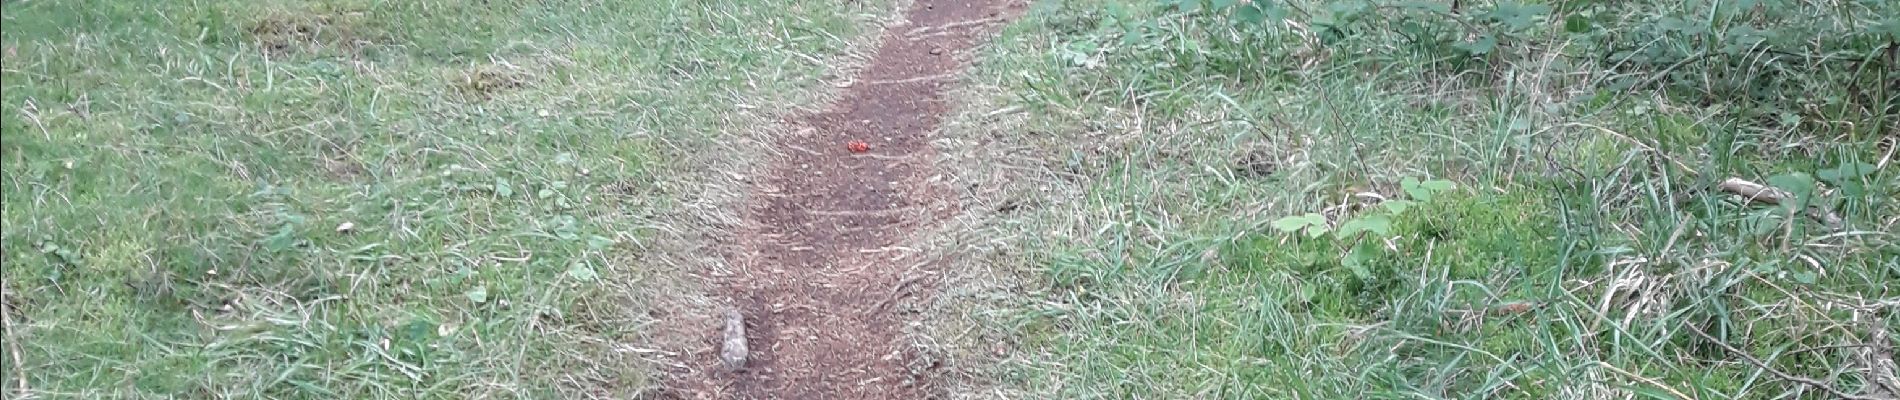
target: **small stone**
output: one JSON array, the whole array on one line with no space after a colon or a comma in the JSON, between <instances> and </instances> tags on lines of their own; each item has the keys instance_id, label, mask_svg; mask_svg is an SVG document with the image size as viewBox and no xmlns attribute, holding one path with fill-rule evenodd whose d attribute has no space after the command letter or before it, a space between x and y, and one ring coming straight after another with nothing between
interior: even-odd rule
<instances>
[{"instance_id":1,"label":"small stone","mask_svg":"<svg viewBox=\"0 0 1900 400\"><path fill-rule=\"evenodd\" d=\"M929 54L934 55L939 55L944 51L940 48L933 48L929 50Z\"/></svg>"},{"instance_id":2,"label":"small stone","mask_svg":"<svg viewBox=\"0 0 1900 400\"><path fill-rule=\"evenodd\" d=\"M339 233L351 233L354 229L354 224L351 222L343 222L335 228L335 231Z\"/></svg>"},{"instance_id":3,"label":"small stone","mask_svg":"<svg viewBox=\"0 0 1900 400\"><path fill-rule=\"evenodd\" d=\"M749 350L746 342L744 320L742 315L735 309L728 309L723 314L725 324L723 345L720 356L723 366L730 371L735 371L744 367L749 357Z\"/></svg>"}]
</instances>

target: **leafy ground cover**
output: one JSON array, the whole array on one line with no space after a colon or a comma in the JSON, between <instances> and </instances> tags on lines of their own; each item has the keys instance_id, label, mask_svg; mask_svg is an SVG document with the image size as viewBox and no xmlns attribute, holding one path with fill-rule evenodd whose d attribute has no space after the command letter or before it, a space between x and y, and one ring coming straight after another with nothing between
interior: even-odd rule
<instances>
[{"instance_id":1,"label":"leafy ground cover","mask_svg":"<svg viewBox=\"0 0 1900 400\"><path fill-rule=\"evenodd\" d=\"M1550 2L1071 0L1041 2L1007 30L972 79L971 104L942 141L963 178L982 183L970 208L993 217L981 275L958 279L985 290L958 294L944 306L976 350L961 355L1003 366L971 375L971 387L1012 389L1033 398L1873 398L1894 393L1892 354L1900 251L1895 239L1900 181L1893 165L1900 115L1894 3L1874 1ZM1729 178L1782 189L1780 206L1734 194ZM1009 341L1015 349L989 349L987 341Z\"/></svg>"}]
</instances>

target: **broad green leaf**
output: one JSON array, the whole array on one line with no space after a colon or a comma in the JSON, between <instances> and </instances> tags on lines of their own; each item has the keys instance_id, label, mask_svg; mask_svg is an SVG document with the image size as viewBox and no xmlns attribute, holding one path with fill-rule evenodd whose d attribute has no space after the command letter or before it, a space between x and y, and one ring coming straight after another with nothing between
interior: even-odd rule
<instances>
[{"instance_id":1,"label":"broad green leaf","mask_svg":"<svg viewBox=\"0 0 1900 400\"><path fill-rule=\"evenodd\" d=\"M1390 234L1391 228L1391 221L1389 217L1385 215L1373 214L1352 219L1342 224L1335 233L1335 238L1345 239L1364 232L1372 232L1381 236Z\"/></svg>"},{"instance_id":2,"label":"broad green leaf","mask_svg":"<svg viewBox=\"0 0 1900 400\"><path fill-rule=\"evenodd\" d=\"M1779 263L1769 262L1760 264L1751 269L1752 271L1760 275L1773 275L1779 273L1781 270Z\"/></svg>"},{"instance_id":3,"label":"broad green leaf","mask_svg":"<svg viewBox=\"0 0 1900 400\"><path fill-rule=\"evenodd\" d=\"M1875 165L1858 162L1844 162L1837 167L1818 171L1818 176L1824 181L1835 187L1840 188L1843 194L1853 197L1859 197L1866 193L1863 177L1873 174Z\"/></svg>"},{"instance_id":4,"label":"broad green leaf","mask_svg":"<svg viewBox=\"0 0 1900 400\"><path fill-rule=\"evenodd\" d=\"M506 179L497 178L494 185L495 193L500 197L511 197L514 193L512 187Z\"/></svg>"},{"instance_id":5,"label":"broad green leaf","mask_svg":"<svg viewBox=\"0 0 1900 400\"><path fill-rule=\"evenodd\" d=\"M1369 282L1373 280L1374 276L1367 263L1374 258L1379 250L1371 241L1361 241L1341 259L1341 263L1361 281Z\"/></svg>"},{"instance_id":6,"label":"broad green leaf","mask_svg":"<svg viewBox=\"0 0 1900 400\"><path fill-rule=\"evenodd\" d=\"M1900 17L1891 17L1887 19L1876 23L1870 28L1870 33L1877 35L1884 35L1888 37L1888 40L1895 41L1900 41Z\"/></svg>"},{"instance_id":7,"label":"broad green leaf","mask_svg":"<svg viewBox=\"0 0 1900 400\"><path fill-rule=\"evenodd\" d=\"M1452 11L1448 3L1439 1L1419 0L1399 2L1396 6L1402 9L1441 13L1448 13Z\"/></svg>"},{"instance_id":8,"label":"broad green leaf","mask_svg":"<svg viewBox=\"0 0 1900 400\"><path fill-rule=\"evenodd\" d=\"M485 286L477 286L464 293L467 299L474 303L484 303L488 298L488 294Z\"/></svg>"},{"instance_id":9,"label":"broad green leaf","mask_svg":"<svg viewBox=\"0 0 1900 400\"><path fill-rule=\"evenodd\" d=\"M79 266L82 260L78 254L71 249L62 247L52 242L43 241L38 244L38 250L44 254L49 254L62 263L71 266ZM55 274L59 272L59 269L54 269Z\"/></svg>"},{"instance_id":10,"label":"broad green leaf","mask_svg":"<svg viewBox=\"0 0 1900 400\"><path fill-rule=\"evenodd\" d=\"M1125 46L1137 44L1141 42L1143 38L1141 27L1137 24L1128 24L1123 27L1123 33L1121 37L1121 44Z\"/></svg>"},{"instance_id":11,"label":"broad green leaf","mask_svg":"<svg viewBox=\"0 0 1900 400\"><path fill-rule=\"evenodd\" d=\"M1372 281L1372 274L1369 268L1365 265L1363 261L1357 257L1358 252L1349 253L1347 257L1341 260L1341 264L1349 270L1354 276L1362 281Z\"/></svg>"},{"instance_id":12,"label":"broad green leaf","mask_svg":"<svg viewBox=\"0 0 1900 400\"><path fill-rule=\"evenodd\" d=\"M1826 169L1818 171L1818 175L1821 179L1830 183L1837 184L1841 181L1856 179L1872 174L1875 170L1876 166L1871 164L1859 162L1845 162L1834 168Z\"/></svg>"},{"instance_id":13,"label":"broad green leaf","mask_svg":"<svg viewBox=\"0 0 1900 400\"><path fill-rule=\"evenodd\" d=\"M1285 8L1263 1L1253 1L1236 9L1234 15L1235 21L1259 26L1269 22L1277 22L1283 20L1288 16Z\"/></svg>"},{"instance_id":14,"label":"broad green leaf","mask_svg":"<svg viewBox=\"0 0 1900 400\"><path fill-rule=\"evenodd\" d=\"M1299 231L1305 228L1309 223L1304 216L1289 216L1278 219L1272 223L1272 227L1277 230L1284 232L1291 233Z\"/></svg>"},{"instance_id":15,"label":"broad green leaf","mask_svg":"<svg viewBox=\"0 0 1900 400\"><path fill-rule=\"evenodd\" d=\"M1350 0L1348 1L1331 1L1326 4L1326 12L1316 13L1310 21L1311 25L1331 27L1337 29L1342 29L1355 21L1371 7L1366 1Z\"/></svg>"},{"instance_id":16,"label":"broad green leaf","mask_svg":"<svg viewBox=\"0 0 1900 400\"><path fill-rule=\"evenodd\" d=\"M1275 229L1283 232L1292 233L1305 229L1310 237L1317 237L1323 234L1330 229L1327 225L1327 221L1324 216L1316 213L1307 213L1302 215L1285 217L1275 221L1271 224Z\"/></svg>"},{"instance_id":17,"label":"broad green leaf","mask_svg":"<svg viewBox=\"0 0 1900 400\"><path fill-rule=\"evenodd\" d=\"M1412 198L1418 201L1431 201L1436 193L1443 189L1434 189L1437 185L1428 185L1419 181L1415 178L1408 177L1402 179L1401 184L1402 189Z\"/></svg>"},{"instance_id":18,"label":"broad green leaf","mask_svg":"<svg viewBox=\"0 0 1900 400\"><path fill-rule=\"evenodd\" d=\"M1309 21L1311 25L1320 27L1335 26L1339 23L1337 20L1332 14L1326 13L1319 13L1312 16Z\"/></svg>"},{"instance_id":19,"label":"broad green leaf","mask_svg":"<svg viewBox=\"0 0 1900 400\"><path fill-rule=\"evenodd\" d=\"M1415 202L1407 200L1388 200L1381 203L1392 215L1399 215L1417 204Z\"/></svg>"},{"instance_id":20,"label":"broad green leaf","mask_svg":"<svg viewBox=\"0 0 1900 400\"><path fill-rule=\"evenodd\" d=\"M288 250L296 244L296 229L294 225L290 224L285 224L280 227L278 232L266 238L264 242L266 249L273 251L281 251Z\"/></svg>"},{"instance_id":21,"label":"broad green leaf","mask_svg":"<svg viewBox=\"0 0 1900 400\"><path fill-rule=\"evenodd\" d=\"M1442 192L1451 190L1456 187L1453 182L1446 180L1430 180L1419 183L1419 186L1434 192Z\"/></svg>"},{"instance_id":22,"label":"broad green leaf","mask_svg":"<svg viewBox=\"0 0 1900 400\"><path fill-rule=\"evenodd\" d=\"M1530 119L1522 117L1513 118L1508 125L1508 129L1512 131L1528 131L1535 127Z\"/></svg>"},{"instance_id":23,"label":"broad green leaf","mask_svg":"<svg viewBox=\"0 0 1900 400\"><path fill-rule=\"evenodd\" d=\"M597 235L588 235L587 242L589 248L597 250L605 249L612 246L617 242L613 239Z\"/></svg>"},{"instance_id":24,"label":"broad green leaf","mask_svg":"<svg viewBox=\"0 0 1900 400\"><path fill-rule=\"evenodd\" d=\"M1311 238L1317 238L1322 236L1332 229L1322 223L1320 224L1312 225L1307 230L1307 236Z\"/></svg>"},{"instance_id":25,"label":"broad green leaf","mask_svg":"<svg viewBox=\"0 0 1900 400\"><path fill-rule=\"evenodd\" d=\"M1372 5L1368 1L1362 0L1347 0L1343 1L1332 1L1327 3L1327 9L1333 14L1338 17L1343 21L1355 18L1371 9Z\"/></svg>"},{"instance_id":26,"label":"broad green leaf","mask_svg":"<svg viewBox=\"0 0 1900 400\"><path fill-rule=\"evenodd\" d=\"M1266 18L1263 10L1255 4L1249 4L1236 9L1233 15L1233 19L1237 22L1249 25L1258 25L1264 22Z\"/></svg>"},{"instance_id":27,"label":"broad green leaf","mask_svg":"<svg viewBox=\"0 0 1900 400\"><path fill-rule=\"evenodd\" d=\"M590 266L584 263L577 262L571 265L566 273L571 278L583 282L592 282L598 278L596 271Z\"/></svg>"},{"instance_id":28,"label":"broad green leaf","mask_svg":"<svg viewBox=\"0 0 1900 400\"><path fill-rule=\"evenodd\" d=\"M404 337L408 342L415 343L424 343L436 337L438 326L435 322L425 319L418 318L404 325L403 329Z\"/></svg>"},{"instance_id":29,"label":"broad green leaf","mask_svg":"<svg viewBox=\"0 0 1900 400\"><path fill-rule=\"evenodd\" d=\"M1743 225L1752 236L1759 236L1769 234L1774 232L1780 227L1782 222L1778 214L1768 210L1764 210L1759 212L1753 213L1743 219Z\"/></svg>"},{"instance_id":30,"label":"broad green leaf","mask_svg":"<svg viewBox=\"0 0 1900 400\"><path fill-rule=\"evenodd\" d=\"M1782 204L1790 209L1802 209L1807 207L1815 190L1816 182L1813 177L1807 174L1797 172L1769 177L1768 184L1786 191L1794 195L1794 200Z\"/></svg>"},{"instance_id":31,"label":"broad green leaf","mask_svg":"<svg viewBox=\"0 0 1900 400\"><path fill-rule=\"evenodd\" d=\"M1585 33L1595 29L1589 18L1582 15L1572 14L1565 18L1565 31L1572 33Z\"/></svg>"},{"instance_id":32,"label":"broad green leaf","mask_svg":"<svg viewBox=\"0 0 1900 400\"><path fill-rule=\"evenodd\" d=\"M1552 9L1548 5L1536 4L1527 5L1510 1L1501 1L1489 15L1494 20L1508 27L1512 30L1525 30L1535 25L1537 18L1549 13Z\"/></svg>"},{"instance_id":33,"label":"broad green leaf","mask_svg":"<svg viewBox=\"0 0 1900 400\"><path fill-rule=\"evenodd\" d=\"M1675 31L1690 35L1700 35L1708 32L1709 28L1702 20L1691 20L1674 17L1665 17L1658 20L1657 26L1665 30L1671 31Z\"/></svg>"},{"instance_id":34,"label":"broad green leaf","mask_svg":"<svg viewBox=\"0 0 1900 400\"><path fill-rule=\"evenodd\" d=\"M1791 273L1790 276L1792 278L1797 282L1808 285L1813 285L1818 281L1818 277L1816 273L1811 271L1800 271Z\"/></svg>"}]
</instances>

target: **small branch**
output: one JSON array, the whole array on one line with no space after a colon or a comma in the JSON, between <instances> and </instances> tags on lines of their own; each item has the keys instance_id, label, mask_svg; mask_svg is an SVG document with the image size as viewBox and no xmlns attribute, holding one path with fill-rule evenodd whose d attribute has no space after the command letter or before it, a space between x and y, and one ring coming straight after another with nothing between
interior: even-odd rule
<instances>
[{"instance_id":1,"label":"small branch","mask_svg":"<svg viewBox=\"0 0 1900 400\"><path fill-rule=\"evenodd\" d=\"M1685 325L1688 330L1718 346L1726 351L1771 374L1784 380L1807 385L1826 392L1836 398L1855 400L1890 400L1847 393L1814 379L1796 376L1774 369L1764 362L1737 348L1733 347L1721 340L1717 339L1695 327Z\"/></svg>"},{"instance_id":2,"label":"small branch","mask_svg":"<svg viewBox=\"0 0 1900 400\"><path fill-rule=\"evenodd\" d=\"M1780 205L1786 202L1795 200L1795 195L1784 190L1737 178L1729 178L1718 184L1718 188L1722 191L1741 196L1749 202L1773 205ZM1840 216L1817 207L1810 207L1804 211L1806 215L1822 223L1831 229L1840 229L1845 223Z\"/></svg>"}]
</instances>

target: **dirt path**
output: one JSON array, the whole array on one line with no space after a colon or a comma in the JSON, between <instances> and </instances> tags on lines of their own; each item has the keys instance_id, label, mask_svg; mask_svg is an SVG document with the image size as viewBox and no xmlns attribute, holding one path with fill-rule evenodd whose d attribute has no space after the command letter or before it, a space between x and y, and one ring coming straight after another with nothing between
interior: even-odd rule
<instances>
[{"instance_id":1,"label":"dirt path","mask_svg":"<svg viewBox=\"0 0 1900 400\"><path fill-rule=\"evenodd\" d=\"M687 360L692 371L675 378L674 393L692 399L911 399L932 397L929 375L937 366L913 353L901 334L911 319L892 310L899 299L928 295L936 266L927 261L926 250L899 246L919 230L958 213L954 194L944 187L932 161L936 154L928 139L948 109L943 90L964 67L964 54L1021 5L1005 6L1010 0L915 0L906 13L906 22L887 27L871 62L826 112L787 118L797 134L779 138L776 145L785 151L748 195L745 222L735 235L727 258L736 273L716 279L722 293L743 315L748 356L743 367L733 371L722 364L723 331L713 332ZM849 141L864 141L870 148L862 153L846 149Z\"/></svg>"}]
</instances>

